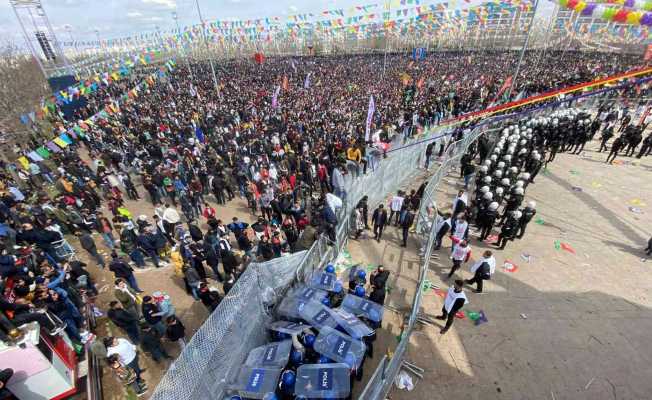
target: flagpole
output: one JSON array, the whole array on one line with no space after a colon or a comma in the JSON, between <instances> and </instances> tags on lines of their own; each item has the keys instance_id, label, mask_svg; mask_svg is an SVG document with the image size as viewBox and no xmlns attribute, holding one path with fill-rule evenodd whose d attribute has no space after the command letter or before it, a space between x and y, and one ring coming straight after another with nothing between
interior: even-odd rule
<instances>
[{"instance_id":1,"label":"flagpole","mask_svg":"<svg viewBox=\"0 0 652 400\"><path fill-rule=\"evenodd\" d=\"M537 11L538 10L539 0L535 0L535 4L533 14L531 18L529 23L527 35L525 41L523 45L517 66L511 82L510 86L507 91L507 98L509 102L511 96L512 90L515 86L516 81L517 81L520 70L522 63L529 41L531 34L532 28Z\"/></svg>"},{"instance_id":2,"label":"flagpole","mask_svg":"<svg viewBox=\"0 0 652 400\"><path fill-rule=\"evenodd\" d=\"M192 80L194 81L195 79L193 75L192 69L187 54L186 55L185 50L182 45L181 52L181 53L185 60ZM174 11L173 13L172 11L172 16L175 21L175 22L177 29L177 35L180 36L180 29L178 21L178 15L176 11Z\"/></svg>"},{"instance_id":3,"label":"flagpole","mask_svg":"<svg viewBox=\"0 0 652 400\"><path fill-rule=\"evenodd\" d=\"M388 49L389 45L389 37L388 33L387 26L384 26L385 48L384 53L383 68L382 77L384 78L386 70L387 58ZM391 17L391 4L389 0L386 3L386 7L387 11L386 12L390 14L390 19ZM385 22L382 23L385 25Z\"/></svg>"},{"instance_id":4,"label":"flagpole","mask_svg":"<svg viewBox=\"0 0 652 400\"><path fill-rule=\"evenodd\" d=\"M195 0L195 2L199 17L201 23L202 35L205 43L206 49L208 54L207 55L211 69L214 86L215 89L218 90L218 84L212 58L210 52L210 50L206 34L204 22L202 15L201 10L199 3L199 0Z\"/></svg>"}]
</instances>

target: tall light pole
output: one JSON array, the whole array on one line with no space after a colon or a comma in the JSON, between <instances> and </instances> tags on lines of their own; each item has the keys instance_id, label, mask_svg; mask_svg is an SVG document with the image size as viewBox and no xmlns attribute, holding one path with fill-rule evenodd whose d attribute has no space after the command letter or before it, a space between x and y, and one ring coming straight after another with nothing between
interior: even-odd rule
<instances>
[{"instance_id":1,"label":"tall light pole","mask_svg":"<svg viewBox=\"0 0 652 400\"><path fill-rule=\"evenodd\" d=\"M520 70L524 56L526 50L529 42L534 21L538 8L539 0L535 0L534 10L531 18L529 23L527 35L521 51L518 63L510 85L507 91L507 98L509 102L512 91L515 86Z\"/></svg>"},{"instance_id":2,"label":"tall light pole","mask_svg":"<svg viewBox=\"0 0 652 400\"><path fill-rule=\"evenodd\" d=\"M186 61L187 67L192 80L194 81L194 78L190 63L188 57L185 52L185 49L182 44L181 49L181 53L184 58ZM180 38L180 29L178 21L178 15L176 11L174 11L173 13L172 11L172 16L175 21L176 26L177 30L177 34L178 34Z\"/></svg>"},{"instance_id":3,"label":"tall light pole","mask_svg":"<svg viewBox=\"0 0 652 400\"><path fill-rule=\"evenodd\" d=\"M204 21L202 16L201 9L199 4L199 0L195 0L195 2L199 17L201 25L202 34L206 47L209 62L211 69L214 86L215 90L218 90L218 84L212 58L210 54L210 50L206 35Z\"/></svg>"}]
</instances>

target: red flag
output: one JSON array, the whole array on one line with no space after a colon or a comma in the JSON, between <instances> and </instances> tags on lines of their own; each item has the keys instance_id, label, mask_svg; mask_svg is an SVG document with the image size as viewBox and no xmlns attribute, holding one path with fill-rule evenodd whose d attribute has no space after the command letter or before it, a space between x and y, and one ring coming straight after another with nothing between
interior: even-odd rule
<instances>
[{"instance_id":1,"label":"red flag","mask_svg":"<svg viewBox=\"0 0 652 400\"><path fill-rule=\"evenodd\" d=\"M649 61L651 58L652 60L652 45L647 45L644 55L644 61Z\"/></svg>"},{"instance_id":2,"label":"red flag","mask_svg":"<svg viewBox=\"0 0 652 400\"><path fill-rule=\"evenodd\" d=\"M575 250L568 244L566 243L561 243L561 247L562 249L567 251L573 254L576 254Z\"/></svg>"},{"instance_id":3,"label":"red flag","mask_svg":"<svg viewBox=\"0 0 652 400\"><path fill-rule=\"evenodd\" d=\"M289 90L289 84L288 77L285 75L283 78L282 87L285 91Z\"/></svg>"},{"instance_id":4,"label":"red flag","mask_svg":"<svg viewBox=\"0 0 652 400\"><path fill-rule=\"evenodd\" d=\"M492 102L493 103L495 103L506 90L511 86L512 82L512 76L509 76L505 81L501 87L499 91L496 95Z\"/></svg>"},{"instance_id":5,"label":"red flag","mask_svg":"<svg viewBox=\"0 0 652 400\"><path fill-rule=\"evenodd\" d=\"M417 83L417 87L420 89L422 89L424 84L424 77L421 77Z\"/></svg>"}]
</instances>

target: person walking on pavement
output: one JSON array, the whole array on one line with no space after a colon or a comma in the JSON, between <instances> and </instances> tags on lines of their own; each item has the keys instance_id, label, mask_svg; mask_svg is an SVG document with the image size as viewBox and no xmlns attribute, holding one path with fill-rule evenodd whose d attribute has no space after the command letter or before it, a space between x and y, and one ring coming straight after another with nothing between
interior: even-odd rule
<instances>
[{"instance_id":1,"label":"person walking on pavement","mask_svg":"<svg viewBox=\"0 0 652 400\"><path fill-rule=\"evenodd\" d=\"M474 274L473 278L469 280L465 280L464 283L469 284L477 284L476 293L483 293L483 280L489 280L495 271L496 261L493 256L491 251L488 250L483 253L483 257L475 262L471 268L471 272Z\"/></svg>"},{"instance_id":2,"label":"person walking on pavement","mask_svg":"<svg viewBox=\"0 0 652 400\"><path fill-rule=\"evenodd\" d=\"M436 317L436 319L442 320L446 320L445 326L440 330L440 334L445 334L450 329L454 322L456 313L461 310L464 305L468 303L468 300L463 290L464 281L455 279L454 286L449 288L442 308L442 315Z\"/></svg>"},{"instance_id":3,"label":"person walking on pavement","mask_svg":"<svg viewBox=\"0 0 652 400\"><path fill-rule=\"evenodd\" d=\"M514 239L519 228L519 222L522 216L521 211L517 211L509 212L509 216L506 221L502 228L497 241L493 245L497 246L501 251L506 247L507 242Z\"/></svg>"},{"instance_id":4,"label":"person walking on pavement","mask_svg":"<svg viewBox=\"0 0 652 400\"><path fill-rule=\"evenodd\" d=\"M407 247L407 241L409 233L409 229L410 229L414 221L415 215L413 211L408 207L401 221L402 235L402 243L401 247Z\"/></svg>"},{"instance_id":5,"label":"person walking on pavement","mask_svg":"<svg viewBox=\"0 0 652 400\"><path fill-rule=\"evenodd\" d=\"M624 137L622 135L618 137L617 137L612 144L611 151L606 160L606 163L611 164L612 164L618 154L618 152L624 148L626 144ZM611 161L608 160L611 158Z\"/></svg>"},{"instance_id":6,"label":"person walking on pavement","mask_svg":"<svg viewBox=\"0 0 652 400\"><path fill-rule=\"evenodd\" d=\"M403 192L399 190L395 196L394 195L390 203L390 210L391 212L389 217L388 224L391 224L392 219L396 214L395 222L395 226L398 226L399 222L400 211L401 211L404 199Z\"/></svg>"},{"instance_id":7,"label":"person walking on pavement","mask_svg":"<svg viewBox=\"0 0 652 400\"><path fill-rule=\"evenodd\" d=\"M384 208L384 204L380 204L374 212L372 216L372 222L374 234L374 238L379 243L385 226L388 223L387 212Z\"/></svg>"},{"instance_id":8,"label":"person walking on pavement","mask_svg":"<svg viewBox=\"0 0 652 400\"><path fill-rule=\"evenodd\" d=\"M448 275L448 278L451 278L456 271L461 267L462 263L467 263L471 255L471 248L465 239L457 244L453 244L453 249L451 257L453 262L453 265Z\"/></svg>"},{"instance_id":9,"label":"person walking on pavement","mask_svg":"<svg viewBox=\"0 0 652 400\"><path fill-rule=\"evenodd\" d=\"M518 232L516 236L519 240L524 236L527 226L536 214L536 201L530 201L527 205L521 212L522 214L520 220L519 218L519 223Z\"/></svg>"}]
</instances>

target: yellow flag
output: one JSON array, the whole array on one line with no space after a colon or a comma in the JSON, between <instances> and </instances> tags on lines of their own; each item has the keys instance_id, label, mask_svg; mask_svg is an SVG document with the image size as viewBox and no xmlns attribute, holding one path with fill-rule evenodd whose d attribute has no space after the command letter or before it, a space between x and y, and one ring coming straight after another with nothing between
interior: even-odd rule
<instances>
[{"instance_id":1,"label":"yellow flag","mask_svg":"<svg viewBox=\"0 0 652 400\"><path fill-rule=\"evenodd\" d=\"M60 138L58 137L54 139L53 140L54 144L55 143L62 148L64 148L68 146L68 144Z\"/></svg>"},{"instance_id":2,"label":"yellow flag","mask_svg":"<svg viewBox=\"0 0 652 400\"><path fill-rule=\"evenodd\" d=\"M29 160L24 156L22 156L17 159L17 160L25 170L28 170L29 168Z\"/></svg>"}]
</instances>

